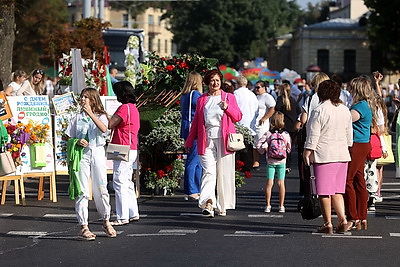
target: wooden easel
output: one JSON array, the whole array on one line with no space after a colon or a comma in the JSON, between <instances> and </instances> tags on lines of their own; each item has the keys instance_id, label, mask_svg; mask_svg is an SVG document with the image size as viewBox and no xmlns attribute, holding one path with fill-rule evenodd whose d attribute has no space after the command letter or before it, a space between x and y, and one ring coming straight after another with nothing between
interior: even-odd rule
<instances>
[{"instance_id":1,"label":"wooden easel","mask_svg":"<svg viewBox=\"0 0 400 267\"><path fill-rule=\"evenodd\" d=\"M39 177L38 194L37 199L41 201L44 197L44 191L45 177L49 177L50 181L50 200L53 202L57 202L56 185L56 183L55 172L34 172L30 173L27 173L22 176L25 177Z\"/></svg>"},{"instance_id":2,"label":"wooden easel","mask_svg":"<svg viewBox=\"0 0 400 267\"><path fill-rule=\"evenodd\" d=\"M2 185L1 204L1 205L5 205L6 192L8 181L14 181L15 202L18 206L20 204L19 191L21 191L22 205L25 206L26 204L25 197L25 193L23 176L21 175L12 175L8 176L2 176L0 177L0 181L3 181Z\"/></svg>"}]
</instances>

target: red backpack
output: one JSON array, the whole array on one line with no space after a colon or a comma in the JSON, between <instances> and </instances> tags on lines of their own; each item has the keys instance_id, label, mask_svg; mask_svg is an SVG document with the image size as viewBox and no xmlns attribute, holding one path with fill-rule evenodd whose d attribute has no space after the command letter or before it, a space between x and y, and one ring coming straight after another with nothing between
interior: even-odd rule
<instances>
[{"instance_id":1,"label":"red backpack","mask_svg":"<svg viewBox=\"0 0 400 267\"><path fill-rule=\"evenodd\" d=\"M367 158L367 159L372 160L378 159L382 157L382 147L380 139L379 132L377 132L371 134L370 139L371 150L368 155Z\"/></svg>"}]
</instances>

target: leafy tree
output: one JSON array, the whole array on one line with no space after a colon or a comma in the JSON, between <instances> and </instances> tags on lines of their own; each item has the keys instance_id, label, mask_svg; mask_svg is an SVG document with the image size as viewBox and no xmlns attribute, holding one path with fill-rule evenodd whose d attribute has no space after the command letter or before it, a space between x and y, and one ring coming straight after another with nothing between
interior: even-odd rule
<instances>
[{"instance_id":1,"label":"leafy tree","mask_svg":"<svg viewBox=\"0 0 400 267\"><path fill-rule=\"evenodd\" d=\"M325 0L320 3L318 3L314 5L313 4L309 2L307 5L307 9L304 13L302 17L303 24L309 25L321 22L327 20L329 15L329 1Z\"/></svg>"},{"instance_id":2,"label":"leafy tree","mask_svg":"<svg viewBox=\"0 0 400 267\"><path fill-rule=\"evenodd\" d=\"M229 0L223 1L201 0L203 1L177 2L172 2L171 7L163 17L171 20L171 30L174 35L174 41L178 46L178 53L192 53L197 52L202 54L207 57L211 57L218 58L221 63L234 63L240 60L262 56L266 56L265 42L269 38L286 33L293 29L297 25L300 14L300 10L295 1L277 0L253 0L241 1Z\"/></svg>"},{"instance_id":3,"label":"leafy tree","mask_svg":"<svg viewBox=\"0 0 400 267\"><path fill-rule=\"evenodd\" d=\"M364 0L365 4L371 11L368 18L367 27L368 36L371 42L371 49L378 58L373 60L380 61L381 67L385 67L390 70L400 70L400 20L398 19L400 16L400 1L382 0Z\"/></svg>"},{"instance_id":4,"label":"leafy tree","mask_svg":"<svg viewBox=\"0 0 400 267\"><path fill-rule=\"evenodd\" d=\"M0 79L3 83L5 87L9 79L9 76L11 72L12 64L12 54L14 39L14 12L15 4L14 0L1 0L0 3L0 63L1 61L0 68Z\"/></svg>"},{"instance_id":5,"label":"leafy tree","mask_svg":"<svg viewBox=\"0 0 400 267\"><path fill-rule=\"evenodd\" d=\"M45 1L35 0L16 0L15 21L16 19L16 36L14 44L13 59L13 69L22 69L28 72L33 69L41 65L52 65L55 55L53 52L54 48L54 40L60 35L64 34L68 16L65 1L61 0L49 0Z\"/></svg>"}]
</instances>

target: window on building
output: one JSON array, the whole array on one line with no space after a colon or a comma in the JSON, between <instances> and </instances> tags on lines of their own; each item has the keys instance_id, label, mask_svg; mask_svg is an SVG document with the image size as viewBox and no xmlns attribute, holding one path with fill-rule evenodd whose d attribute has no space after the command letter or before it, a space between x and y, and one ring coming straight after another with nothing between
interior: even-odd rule
<instances>
[{"instance_id":1,"label":"window on building","mask_svg":"<svg viewBox=\"0 0 400 267\"><path fill-rule=\"evenodd\" d=\"M356 71L356 51L354 50L345 50L344 53L344 73L355 73Z\"/></svg>"},{"instance_id":2,"label":"window on building","mask_svg":"<svg viewBox=\"0 0 400 267\"><path fill-rule=\"evenodd\" d=\"M160 54L161 50L161 41L159 38L157 41L157 50Z\"/></svg>"},{"instance_id":3,"label":"window on building","mask_svg":"<svg viewBox=\"0 0 400 267\"><path fill-rule=\"evenodd\" d=\"M158 26L161 26L161 16L159 16L158 19Z\"/></svg>"},{"instance_id":4,"label":"window on building","mask_svg":"<svg viewBox=\"0 0 400 267\"><path fill-rule=\"evenodd\" d=\"M167 55L168 53L168 40L165 40L164 49L166 50L164 51Z\"/></svg>"},{"instance_id":5,"label":"window on building","mask_svg":"<svg viewBox=\"0 0 400 267\"><path fill-rule=\"evenodd\" d=\"M129 24L128 14L123 14L123 18L122 22L123 20L122 27L126 28L130 28L129 27L128 23Z\"/></svg>"},{"instance_id":6,"label":"window on building","mask_svg":"<svg viewBox=\"0 0 400 267\"><path fill-rule=\"evenodd\" d=\"M149 46L148 50L152 52L153 50L153 42L154 38L150 38L148 39L149 41L148 48Z\"/></svg>"},{"instance_id":7,"label":"window on building","mask_svg":"<svg viewBox=\"0 0 400 267\"><path fill-rule=\"evenodd\" d=\"M148 15L148 24L150 25L154 25L154 16L152 15Z\"/></svg>"},{"instance_id":8,"label":"window on building","mask_svg":"<svg viewBox=\"0 0 400 267\"><path fill-rule=\"evenodd\" d=\"M329 71L329 50L325 49L319 49L317 52L317 63L320 68L321 68L322 72L328 73Z\"/></svg>"}]
</instances>

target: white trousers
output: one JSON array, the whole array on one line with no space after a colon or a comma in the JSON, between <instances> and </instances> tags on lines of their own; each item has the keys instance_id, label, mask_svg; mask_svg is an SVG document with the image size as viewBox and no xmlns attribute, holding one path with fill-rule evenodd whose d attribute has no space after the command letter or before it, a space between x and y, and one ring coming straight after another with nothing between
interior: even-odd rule
<instances>
[{"instance_id":1,"label":"white trousers","mask_svg":"<svg viewBox=\"0 0 400 267\"><path fill-rule=\"evenodd\" d=\"M80 165L80 169L78 176L82 193L76 200L75 205L76 216L80 225L88 225L88 203L90 195L90 176L92 179L92 188L93 196L97 210L103 220L109 220L111 208L109 202L110 197L107 188L107 179L106 162L104 146L91 148L86 147L83 152L83 156Z\"/></svg>"},{"instance_id":2,"label":"white trousers","mask_svg":"<svg viewBox=\"0 0 400 267\"><path fill-rule=\"evenodd\" d=\"M117 160L114 160L113 165L113 184L115 192L116 210L118 220L127 220L134 217L139 216L139 213L134 183L132 180L133 168L134 163L137 159L137 150L130 150L129 158L129 162Z\"/></svg>"},{"instance_id":3,"label":"white trousers","mask_svg":"<svg viewBox=\"0 0 400 267\"><path fill-rule=\"evenodd\" d=\"M222 156L222 146L224 145L221 138L208 138L207 145L204 155L200 155L200 160L203 170L203 174L201 184L201 189L199 201L199 207L204 208L207 201L211 200L215 209L216 207L219 211L223 212L229 209L235 209L236 200L235 189L235 153ZM217 190L217 198L215 192L215 187Z\"/></svg>"}]
</instances>

